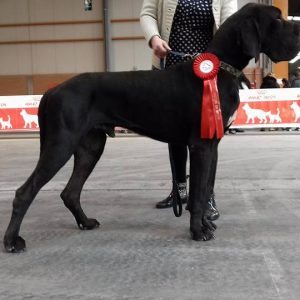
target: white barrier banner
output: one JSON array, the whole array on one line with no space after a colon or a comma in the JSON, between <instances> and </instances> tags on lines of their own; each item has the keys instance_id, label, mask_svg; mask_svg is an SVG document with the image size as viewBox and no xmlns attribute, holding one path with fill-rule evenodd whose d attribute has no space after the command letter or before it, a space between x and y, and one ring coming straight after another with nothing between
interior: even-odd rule
<instances>
[{"instance_id":1,"label":"white barrier banner","mask_svg":"<svg viewBox=\"0 0 300 300\"><path fill-rule=\"evenodd\" d=\"M300 127L300 88L279 88L277 89L260 89L240 90L240 98L241 102L237 114L236 118L232 126L234 128L253 128L276 127ZM0 96L0 132L39 131L37 114L39 103L42 95L25 95L21 96Z\"/></svg>"},{"instance_id":2,"label":"white barrier banner","mask_svg":"<svg viewBox=\"0 0 300 300\"><path fill-rule=\"evenodd\" d=\"M39 130L37 113L39 104L41 99L42 95L22 95L20 96L0 96L0 131L10 132L31 131L37 131Z\"/></svg>"},{"instance_id":3,"label":"white barrier banner","mask_svg":"<svg viewBox=\"0 0 300 300\"><path fill-rule=\"evenodd\" d=\"M240 90L240 98L241 102L237 114L237 116L232 127L245 128L256 128L279 127L300 127L300 88L279 88L277 89L260 89Z\"/></svg>"}]
</instances>

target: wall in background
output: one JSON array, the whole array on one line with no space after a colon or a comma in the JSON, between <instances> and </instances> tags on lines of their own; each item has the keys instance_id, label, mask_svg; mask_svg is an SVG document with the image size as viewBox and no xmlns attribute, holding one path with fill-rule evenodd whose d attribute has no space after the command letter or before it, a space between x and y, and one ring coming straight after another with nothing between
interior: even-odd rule
<instances>
[{"instance_id":1,"label":"wall in background","mask_svg":"<svg viewBox=\"0 0 300 300\"><path fill-rule=\"evenodd\" d=\"M0 94L24 94L24 86L28 93L34 92L41 93L47 87L58 83L63 79L78 73L104 71L105 69L103 35L102 0L93 0L93 11L84 11L83 0L0 0ZM112 70L116 71L125 70L150 69L151 59L151 52L144 40L139 23L139 16L142 0L110 0L110 8L112 43L111 55L113 63ZM19 76L22 85L11 83ZM48 81L52 78L53 82Z\"/></svg>"},{"instance_id":2,"label":"wall in background","mask_svg":"<svg viewBox=\"0 0 300 300\"><path fill-rule=\"evenodd\" d=\"M105 71L103 32L102 0L93 0L93 11L84 11L83 0L0 0L0 95L41 94L47 89L76 74L84 72ZM151 69L151 50L145 42L139 23L139 14L143 0L109 0L110 12L112 41L111 45L112 71ZM245 0L238 0L239 7L251 1ZM255 64L250 64L250 68L255 68Z\"/></svg>"},{"instance_id":3,"label":"wall in background","mask_svg":"<svg viewBox=\"0 0 300 300\"><path fill-rule=\"evenodd\" d=\"M79 0L2 0L0 4L0 74L10 75L23 74L45 74L68 73L78 73L88 71L98 71L103 69L103 43L99 41L88 41L94 39L99 39L102 35L102 23L88 23L76 24L76 22L102 20L101 0L94 0L94 10L90 12L85 12L83 8L83 1ZM14 26L8 27L4 25L18 25L22 26ZM71 22L68 24L63 24L67 22Z\"/></svg>"}]
</instances>

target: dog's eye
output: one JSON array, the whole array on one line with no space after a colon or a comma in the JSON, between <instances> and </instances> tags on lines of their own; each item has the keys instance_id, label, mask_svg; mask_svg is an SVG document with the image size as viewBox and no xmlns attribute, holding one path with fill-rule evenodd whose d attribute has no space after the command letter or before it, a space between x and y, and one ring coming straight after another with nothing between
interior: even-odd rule
<instances>
[{"instance_id":1,"label":"dog's eye","mask_svg":"<svg viewBox=\"0 0 300 300\"><path fill-rule=\"evenodd\" d=\"M278 24L278 25L282 23L282 18L281 17L277 17L275 20L276 24Z\"/></svg>"}]
</instances>

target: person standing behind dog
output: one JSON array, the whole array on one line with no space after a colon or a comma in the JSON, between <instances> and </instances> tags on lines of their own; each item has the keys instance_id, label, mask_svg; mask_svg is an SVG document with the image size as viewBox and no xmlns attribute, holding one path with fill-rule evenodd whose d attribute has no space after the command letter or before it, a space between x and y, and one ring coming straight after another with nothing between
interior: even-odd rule
<instances>
[{"instance_id":1,"label":"person standing behind dog","mask_svg":"<svg viewBox=\"0 0 300 300\"><path fill-rule=\"evenodd\" d=\"M281 83L282 81L282 88L290 88L291 86L290 81L286 78L282 78Z\"/></svg>"},{"instance_id":2,"label":"person standing behind dog","mask_svg":"<svg viewBox=\"0 0 300 300\"><path fill-rule=\"evenodd\" d=\"M279 85L275 76L273 73L268 73L264 78L263 76L261 87L260 85L260 89L279 88L280 88L280 85Z\"/></svg>"},{"instance_id":3,"label":"person standing behind dog","mask_svg":"<svg viewBox=\"0 0 300 300\"><path fill-rule=\"evenodd\" d=\"M299 88L300 86L300 71L296 71L293 75L293 78L291 83L291 87L295 88Z\"/></svg>"},{"instance_id":4,"label":"person standing behind dog","mask_svg":"<svg viewBox=\"0 0 300 300\"><path fill-rule=\"evenodd\" d=\"M214 33L225 20L237 10L237 0L144 0L141 11L140 18L141 27L144 33L145 38L149 45L153 50L153 56L152 61L153 69L160 69L160 59L165 59L165 68L166 68L189 59L173 54L170 50L187 54L193 54L204 52L212 38ZM173 159L176 178L178 184L179 194L183 203L187 202L186 166L187 158L187 147L178 145L169 145L169 151L170 163ZM212 183L210 190L209 206L206 214L209 215L210 220L215 220L220 216L215 203ZM155 204L157 208L165 208L172 207L173 203L173 193L171 192L167 198Z\"/></svg>"}]
</instances>

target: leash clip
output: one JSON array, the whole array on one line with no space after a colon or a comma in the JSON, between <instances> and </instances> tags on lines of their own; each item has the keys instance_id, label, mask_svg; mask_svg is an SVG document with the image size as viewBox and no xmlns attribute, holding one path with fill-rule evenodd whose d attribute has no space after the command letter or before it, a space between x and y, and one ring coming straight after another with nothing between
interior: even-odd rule
<instances>
[{"instance_id":1,"label":"leash clip","mask_svg":"<svg viewBox=\"0 0 300 300\"><path fill-rule=\"evenodd\" d=\"M194 59L199 53L190 54L188 53L186 54L185 54L182 56L183 58Z\"/></svg>"},{"instance_id":2,"label":"leash clip","mask_svg":"<svg viewBox=\"0 0 300 300\"><path fill-rule=\"evenodd\" d=\"M200 53L196 53L192 54L188 53L179 52L171 50L168 52L176 56L178 56L184 59L186 59L186 58L191 60L197 57ZM165 59L163 58L161 59L160 60L160 68L162 71L165 67Z\"/></svg>"},{"instance_id":3,"label":"leash clip","mask_svg":"<svg viewBox=\"0 0 300 300\"><path fill-rule=\"evenodd\" d=\"M194 55L188 54L186 54L182 56L184 58L193 59Z\"/></svg>"}]
</instances>

